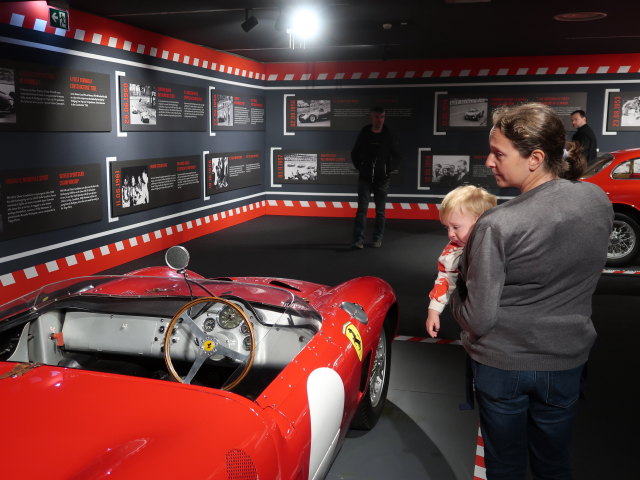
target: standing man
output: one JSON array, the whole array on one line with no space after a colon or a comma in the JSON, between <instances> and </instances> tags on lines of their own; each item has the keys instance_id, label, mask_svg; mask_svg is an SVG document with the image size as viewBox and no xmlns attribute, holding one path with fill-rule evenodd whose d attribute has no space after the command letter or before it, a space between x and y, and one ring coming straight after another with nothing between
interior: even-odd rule
<instances>
[{"instance_id":1,"label":"standing man","mask_svg":"<svg viewBox=\"0 0 640 480\"><path fill-rule=\"evenodd\" d=\"M597 154L597 141L594 133L590 126L587 123L586 114L584 110L576 110L571 115L572 126L577 129L572 138L572 141L579 143L582 147L584 156L589 166L595 161Z\"/></svg>"},{"instance_id":2,"label":"standing man","mask_svg":"<svg viewBox=\"0 0 640 480\"><path fill-rule=\"evenodd\" d=\"M385 208L391 173L397 170L400 160L400 155L390 130L384 125L385 111L383 107L375 106L370 111L371 124L362 128L351 153L351 158L355 168L359 170L358 189L358 207L354 223L354 233L353 248L363 249L364 245L364 235L367 211L371 195L373 194L375 205L375 222L372 247L381 247L384 232L385 220Z\"/></svg>"}]
</instances>

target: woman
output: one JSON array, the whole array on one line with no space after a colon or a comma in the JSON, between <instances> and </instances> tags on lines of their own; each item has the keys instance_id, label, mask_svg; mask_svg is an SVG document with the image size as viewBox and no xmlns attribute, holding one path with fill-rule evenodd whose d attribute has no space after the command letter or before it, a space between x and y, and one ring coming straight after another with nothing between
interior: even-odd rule
<instances>
[{"instance_id":1,"label":"woman","mask_svg":"<svg viewBox=\"0 0 640 480\"><path fill-rule=\"evenodd\" d=\"M488 479L525 479L528 460L535 479L571 479L569 443L583 369L596 336L591 319L591 298L606 260L608 240L613 218L612 206L598 186L576 181L586 165L578 146L570 142L565 153L565 129L557 114L547 105L532 103L497 110L493 116L494 125L490 134L490 152L485 165L492 170L499 187L516 187L521 195L488 211L476 223L460 263L458 289L451 298L453 314L462 329L462 342L471 359L482 434Z\"/></svg>"}]
</instances>

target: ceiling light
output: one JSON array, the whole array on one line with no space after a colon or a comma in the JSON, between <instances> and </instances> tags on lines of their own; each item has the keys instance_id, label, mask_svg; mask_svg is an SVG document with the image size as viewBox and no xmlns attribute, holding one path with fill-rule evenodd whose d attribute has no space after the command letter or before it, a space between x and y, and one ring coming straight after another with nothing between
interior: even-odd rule
<instances>
[{"instance_id":1,"label":"ceiling light","mask_svg":"<svg viewBox=\"0 0 640 480\"><path fill-rule=\"evenodd\" d=\"M245 9L245 20L241 25L242 29L246 32L248 32L255 27L258 23L257 17L253 16L254 15L249 16L249 9Z\"/></svg>"},{"instance_id":2,"label":"ceiling light","mask_svg":"<svg viewBox=\"0 0 640 480\"><path fill-rule=\"evenodd\" d=\"M606 17L608 14L601 12L573 12L571 13L565 13L556 15L553 17L556 21L571 22L592 21L601 19Z\"/></svg>"},{"instance_id":3,"label":"ceiling light","mask_svg":"<svg viewBox=\"0 0 640 480\"><path fill-rule=\"evenodd\" d=\"M286 30L289 34L302 39L310 39L314 37L318 34L320 27L319 17L316 11L308 8L301 8L291 13L291 22L290 27Z\"/></svg>"}]
</instances>

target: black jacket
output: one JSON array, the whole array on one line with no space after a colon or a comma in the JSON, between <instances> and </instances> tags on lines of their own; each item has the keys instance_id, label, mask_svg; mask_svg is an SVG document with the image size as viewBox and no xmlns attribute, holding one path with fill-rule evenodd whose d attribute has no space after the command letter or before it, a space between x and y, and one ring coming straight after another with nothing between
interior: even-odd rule
<instances>
[{"instance_id":1,"label":"black jacket","mask_svg":"<svg viewBox=\"0 0 640 480\"><path fill-rule=\"evenodd\" d=\"M379 181L388 178L392 172L398 169L401 158L393 137L389 129L384 124L381 133L373 133L370 125L366 125L360 132L351 153L351 158L355 168L359 170L359 174L360 178L372 181Z\"/></svg>"}]
</instances>

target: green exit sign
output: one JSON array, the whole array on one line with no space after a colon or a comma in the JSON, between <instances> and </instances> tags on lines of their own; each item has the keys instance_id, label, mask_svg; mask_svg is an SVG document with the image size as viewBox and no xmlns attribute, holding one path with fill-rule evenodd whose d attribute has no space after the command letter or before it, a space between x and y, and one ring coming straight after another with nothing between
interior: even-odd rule
<instances>
[{"instance_id":1,"label":"green exit sign","mask_svg":"<svg viewBox=\"0 0 640 480\"><path fill-rule=\"evenodd\" d=\"M62 29L67 30L69 29L69 16L67 11L53 8L49 8L50 18L50 25L53 27Z\"/></svg>"}]
</instances>

